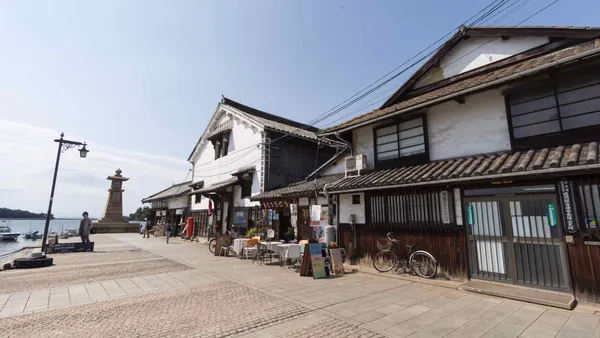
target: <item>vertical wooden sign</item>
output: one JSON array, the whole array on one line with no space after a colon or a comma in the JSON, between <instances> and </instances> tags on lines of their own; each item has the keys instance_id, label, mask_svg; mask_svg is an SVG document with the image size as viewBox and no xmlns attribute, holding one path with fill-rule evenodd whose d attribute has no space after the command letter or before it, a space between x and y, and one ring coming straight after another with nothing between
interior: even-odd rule
<instances>
[{"instance_id":1,"label":"vertical wooden sign","mask_svg":"<svg viewBox=\"0 0 600 338\"><path fill-rule=\"evenodd\" d=\"M343 275L344 273L343 261L341 253L341 249L337 248L338 249L331 249L329 250L331 259L332 268L335 275Z\"/></svg>"}]
</instances>

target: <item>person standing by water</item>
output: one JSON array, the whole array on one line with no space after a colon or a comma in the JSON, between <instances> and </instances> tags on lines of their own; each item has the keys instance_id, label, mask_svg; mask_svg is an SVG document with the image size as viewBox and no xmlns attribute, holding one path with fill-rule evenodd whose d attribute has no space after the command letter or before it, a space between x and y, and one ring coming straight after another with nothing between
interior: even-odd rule
<instances>
[{"instance_id":1,"label":"person standing by water","mask_svg":"<svg viewBox=\"0 0 600 338\"><path fill-rule=\"evenodd\" d=\"M165 233L166 241L167 245L169 242L169 238L171 235L172 230L173 232L173 225L171 221L167 221L165 228Z\"/></svg>"},{"instance_id":2,"label":"person standing by water","mask_svg":"<svg viewBox=\"0 0 600 338\"><path fill-rule=\"evenodd\" d=\"M93 225L92 221L89 217L89 215L87 211L86 211L82 213L83 218L80 222L79 230L79 234L83 243L90 243L89 234L90 236L90 231L93 227Z\"/></svg>"}]
</instances>

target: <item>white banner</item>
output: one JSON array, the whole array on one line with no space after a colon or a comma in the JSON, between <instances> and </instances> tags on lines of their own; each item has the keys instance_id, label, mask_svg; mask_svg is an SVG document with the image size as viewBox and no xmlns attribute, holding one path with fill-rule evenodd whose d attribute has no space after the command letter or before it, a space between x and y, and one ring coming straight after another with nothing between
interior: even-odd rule
<instances>
[{"instance_id":1,"label":"white banner","mask_svg":"<svg viewBox=\"0 0 600 338\"><path fill-rule=\"evenodd\" d=\"M297 218L298 212L297 205L295 204L290 204L290 220L291 224L294 229L297 227Z\"/></svg>"},{"instance_id":2,"label":"white banner","mask_svg":"<svg viewBox=\"0 0 600 338\"><path fill-rule=\"evenodd\" d=\"M310 225L312 226L316 226L320 225L321 215L321 205L311 205L310 208Z\"/></svg>"}]
</instances>

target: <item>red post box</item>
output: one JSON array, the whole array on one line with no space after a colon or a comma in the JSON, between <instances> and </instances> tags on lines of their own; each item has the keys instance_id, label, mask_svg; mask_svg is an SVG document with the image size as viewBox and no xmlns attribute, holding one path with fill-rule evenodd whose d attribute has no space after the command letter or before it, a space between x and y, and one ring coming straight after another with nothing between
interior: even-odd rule
<instances>
[{"instance_id":1,"label":"red post box","mask_svg":"<svg viewBox=\"0 0 600 338\"><path fill-rule=\"evenodd\" d=\"M193 233L194 219L193 217L188 217L187 220L187 226L186 233L186 237L192 237Z\"/></svg>"}]
</instances>

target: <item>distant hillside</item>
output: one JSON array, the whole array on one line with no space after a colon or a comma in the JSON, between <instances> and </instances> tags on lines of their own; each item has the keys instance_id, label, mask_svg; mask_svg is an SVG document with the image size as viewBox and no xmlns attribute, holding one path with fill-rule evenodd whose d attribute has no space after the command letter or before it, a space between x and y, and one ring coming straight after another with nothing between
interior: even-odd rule
<instances>
[{"instance_id":1,"label":"distant hillside","mask_svg":"<svg viewBox=\"0 0 600 338\"><path fill-rule=\"evenodd\" d=\"M33 213L25 210L4 208L0 208L0 219L4 218L5 219L46 219L46 213ZM53 215L51 215L51 219L54 219Z\"/></svg>"}]
</instances>

